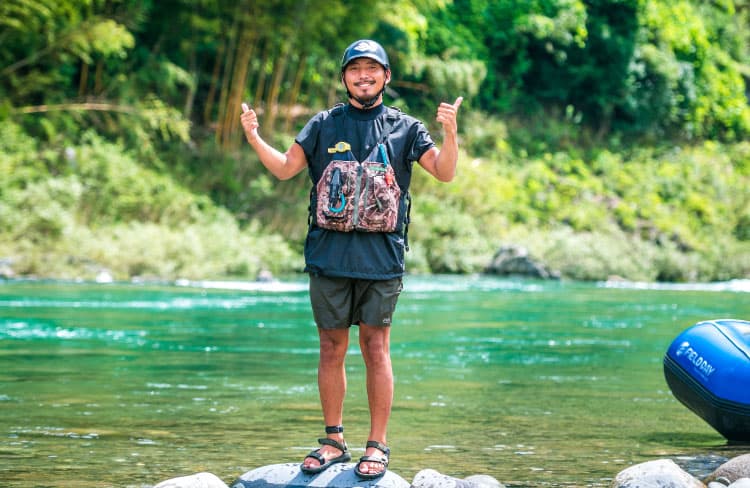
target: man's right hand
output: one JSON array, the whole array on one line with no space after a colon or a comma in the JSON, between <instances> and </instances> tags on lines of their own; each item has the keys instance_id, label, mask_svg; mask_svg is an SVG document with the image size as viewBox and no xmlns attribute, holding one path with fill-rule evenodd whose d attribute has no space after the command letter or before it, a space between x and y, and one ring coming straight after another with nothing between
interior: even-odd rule
<instances>
[{"instance_id":1,"label":"man's right hand","mask_svg":"<svg viewBox=\"0 0 750 488\"><path fill-rule=\"evenodd\" d=\"M250 109L246 103L242 103L241 106L242 110L241 121L246 137L249 143L252 143L258 139L258 130L259 124L257 119L257 115L254 110Z\"/></svg>"}]
</instances>

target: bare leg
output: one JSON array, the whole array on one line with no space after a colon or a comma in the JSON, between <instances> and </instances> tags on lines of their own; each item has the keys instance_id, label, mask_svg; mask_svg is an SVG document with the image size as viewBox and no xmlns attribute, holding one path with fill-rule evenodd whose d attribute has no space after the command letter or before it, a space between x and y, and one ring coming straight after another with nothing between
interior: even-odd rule
<instances>
[{"instance_id":1,"label":"bare leg","mask_svg":"<svg viewBox=\"0 0 750 488\"><path fill-rule=\"evenodd\" d=\"M318 328L320 341L320 354L318 372L318 387L325 425L330 426L342 425L343 413L343 406L346 389L345 358L349 341L349 329L324 329ZM327 461L342 454L340 450L324 444L318 451ZM303 464L308 467L316 467L321 464L314 458L305 458ZM335 434L327 434L328 438L333 439L343 444L344 440L343 432Z\"/></svg>"},{"instance_id":2,"label":"bare leg","mask_svg":"<svg viewBox=\"0 0 750 488\"><path fill-rule=\"evenodd\" d=\"M366 382L371 422L370 431L368 439L386 444L387 426L390 416L393 400L394 384L390 352L390 327L382 326L370 326L360 323L359 341L366 368ZM380 473L384 468L382 464L374 462L360 464L360 470L364 473ZM384 454L375 448L367 448L365 455L381 456Z\"/></svg>"}]
</instances>

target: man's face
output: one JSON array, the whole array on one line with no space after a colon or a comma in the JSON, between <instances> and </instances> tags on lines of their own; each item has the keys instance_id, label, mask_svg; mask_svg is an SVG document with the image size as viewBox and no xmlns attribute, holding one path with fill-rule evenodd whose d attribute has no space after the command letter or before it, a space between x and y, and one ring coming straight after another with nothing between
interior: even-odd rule
<instances>
[{"instance_id":1,"label":"man's face","mask_svg":"<svg viewBox=\"0 0 750 488\"><path fill-rule=\"evenodd\" d=\"M344 82L350 93L359 98L365 100L369 100L378 95L386 83L390 81L390 71L386 71L382 65L376 61L368 58L358 58L353 60L345 67L343 75Z\"/></svg>"}]
</instances>

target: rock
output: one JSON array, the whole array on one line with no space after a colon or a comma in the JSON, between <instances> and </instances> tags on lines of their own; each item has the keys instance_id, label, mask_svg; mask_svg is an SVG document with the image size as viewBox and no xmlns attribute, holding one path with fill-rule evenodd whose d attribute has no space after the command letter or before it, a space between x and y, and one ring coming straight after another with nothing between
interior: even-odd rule
<instances>
[{"instance_id":1,"label":"rock","mask_svg":"<svg viewBox=\"0 0 750 488\"><path fill-rule=\"evenodd\" d=\"M713 482L708 483L707 488L728 488L726 487L730 484L726 483L727 484L716 481L713 481Z\"/></svg>"},{"instance_id":2,"label":"rock","mask_svg":"<svg viewBox=\"0 0 750 488\"><path fill-rule=\"evenodd\" d=\"M228 488L227 485L216 476L210 473L205 472L189 476L170 479L162 482L155 486L154 488Z\"/></svg>"},{"instance_id":3,"label":"rock","mask_svg":"<svg viewBox=\"0 0 750 488\"><path fill-rule=\"evenodd\" d=\"M16 274L13 268L13 258L0 258L0 279L8 279L15 278Z\"/></svg>"},{"instance_id":4,"label":"rock","mask_svg":"<svg viewBox=\"0 0 750 488\"><path fill-rule=\"evenodd\" d=\"M611 485L612 488L705 488L705 485L688 473L684 471L672 460L662 459L638 464L630 467L618 473Z\"/></svg>"},{"instance_id":5,"label":"rock","mask_svg":"<svg viewBox=\"0 0 750 488\"><path fill-rule=\"evenodd\" d=\"M728 486L731 488L750 488L750 478L749 478L744 477L737 480L730 485Z\"/></svg>"},{"instance_id":6,"label":"rock","mask_svg":"<svg viewBox=\"0 0 750 488\"><path fill-rule=\"evenodd\" d=\"M473 476L466 477L465 481L470 483L472 487L481 488L505 488L504 485L494 478L488 475L471 475Z\"/></svg>"},{"instance_id":7,"label":"rock","mask_svg":"<svg viewBox=\"0 0 750 488\"><path fill-rule=\"evenodd\" d=\"M703 481L709 482L723 478L733 483L741 478L750 478L750 454L745 454L733 458L720 466Z\"/></svg>"},{"instance_id":8,"label":"rock","mask_svg":"<svg viewBox=\"0 0 750 488\"><path fill-rule=\"evenodd\" d=\"M419 472L414 478L411 485L412 488L504 488L504 486L495 479L489 476L483 475L477 475L461 479L448 476L431 469L426 469Z\"/></svg>"},{"instance_id":9,"label":"rock","mask_svg":"<svg viewBox=\"0 0 750 488\"><path fill-rule=\"evenodd\" d=\"M99 284L108 283L114 283L114 278L111 272L107 269L103 269L98 271L95 278L96 283L101 283Z\"/></svg>"},{"instance_id":10,"label":"rock","mask_svg":"<svg viewBox=\"0 0 750 488\"><path fill-rule=\"evenodd\" d=\"M276 281L275 278L270 270L265 269L261 270L260 270L256 277L256 281L264 283L268 283Z\"/></svg>"},{"instance_id":11,"label":"rock","mask_svg":"<svg viewBox=\"0 0 750 488\"><path fill-rule=\"evenodd\" d=\"M535 261L529 254L527 249L521 246L509 245L500 247L493 257L489 265L485 268L484 272L488 274L494 274L504 276L518 276L543 279L560 279L559 272L550 270L544 265Z\"/></svg>"},{"instance_id":12,"label":"rock","mask_svg":"<svg viewBox=\"0 0 750 488\"><path fill-rule=\"evenodd\" d=\"M336 464L319 474L313 475L307 475L301 471L299 462L266 466L258 468L242 475L230 486L234 488L304 488L311 487L322 488L326 487L335 488L347 488L351 487L364 488L372 487L389 488L409 488L409 483L389 469L385 475L375 480L360 480L354 472L355 463L342 463Z\"/></svg>"}]
</instances>

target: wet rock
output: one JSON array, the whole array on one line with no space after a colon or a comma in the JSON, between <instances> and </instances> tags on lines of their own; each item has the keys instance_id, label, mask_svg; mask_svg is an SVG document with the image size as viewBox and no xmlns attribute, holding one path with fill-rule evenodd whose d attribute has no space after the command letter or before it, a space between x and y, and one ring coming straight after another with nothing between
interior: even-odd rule
<instances>
[{"instance_id":1,"label":"wet rock","mask_svg":"<svg viewBox=\"0 0 750 488\"><path fill-rule=\"evenodd\" d=\"M742 478L750 478L750 454L745 454L733 458L720 466L712 473L706 477L705 481L709 482L723 478L733 483ZM736 488L733 484L732 484L732 488Z\"/></svg>"},{"instance_id":2,"label":"wet rock","mask_svg":"<svg viewBox=\"0 0 750 488\"><path fill-rule=\"evenodd\" d=\"M336 464L319 474L309 476L301 471L299 463L288 463L261 467L244 474L237 479L230 487L235 488L305 488L309 487L318 488L328 487L333 488L347 488L351 487L364 488L374 487L385 488L409 488L409 483L389 469L384 476L375 480L360 480L354 472L355 463L342 463Z\"/></svg>"},{"instance_id":3,"label":"wet rock","mask_svg":"<svg viewBox=\"0 0 750 488\"><path fill-rule=\"evenodd\" d=\"M632 466L618 473L611 485L612 488L705 488L705 485L700 481L681 469L674 461L665 459L646 462Z\"/></svg>"},{"instance_id":4,"label":"wet rock","mask_svg":"<svg viewBox=\"0 0 750 488\"><path fill-rule=\"evenodd\" d=\"M733 482L730 486L729 484L729 488L750 488L750 478L741 478Z\"/></svg>"},{"instance_id":5,"label":"wet rock","mask_svg":"<svg viewBox=\"0 0 750 488\"><path fill-rule=\"evenodd\" d=\"M518 276L542 279L560 279L559 272L548 269L545 265L534 260L529 254L527 249L520 246L508 245L500 247L493 257L489 265L485 268L484 272L488 274L492 274L504 276Z\"/></svg>"},{"instance_id":6,"label":"wet rock","mask_svg":"<svg viewBox=\"0 0 750 488\"><path fill-rule=\"evenodd\" d=\"M483 475L477 475L461 479L448 476L431 469L425 469L416 474L412 482L411 488L504 488L504 486L495 479L489 476Z\"/></svg>"},{"instance_id":7,"label":"wet rock","mask_svg":"<svg viewBox=\"0 0 750 488\"><path fill-rule=\"evenodd\" d=\"M227 485L216 476L211 473L204 472L188 476L170 479L162 482L155 486L154 488L228 488Z\"/></svg>"},{"instance_id":8,"label":"wet rock","mask_svg":"<svg viewBox=\"0 0 750 488\"><path fill-rule=\"evenodd\" d=\"M98 271L95 278L96 283L114 283L114 278L111 272L107 269L103 269Z\"/></svg>"}]
</instances>

